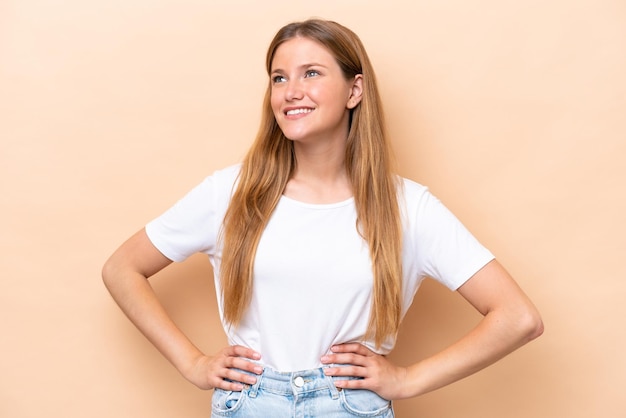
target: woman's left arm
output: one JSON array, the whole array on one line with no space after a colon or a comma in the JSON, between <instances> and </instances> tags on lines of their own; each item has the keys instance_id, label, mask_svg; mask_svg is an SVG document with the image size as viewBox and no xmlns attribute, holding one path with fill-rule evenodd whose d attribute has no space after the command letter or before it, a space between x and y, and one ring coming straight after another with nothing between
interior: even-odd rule
<instances>
[{"instance_id":1,"label":"woman's left arm","mask_svg":"<svg viewBox=\"0 0 626 418\"><path fill-rule=\"evenodd\" d=\"M374 353L361 344L355 343L342 344L332 347L333 354L322 357L323 364L346 364L350 366L330 367L325 369L328 376L354 376L364 378L356 380L336 380L336 386L344 388L369 389L390 400L418 396L442 387L468 376L490 365L525 344L541 335L543 331L543 324L540 315L534 305L509 274L497 261L493 260L482 268L458 289L459 293L484 316L477 326L457 342L432 356L407 367L395 366L383 356Z\"/></svg>"}]
</instances>

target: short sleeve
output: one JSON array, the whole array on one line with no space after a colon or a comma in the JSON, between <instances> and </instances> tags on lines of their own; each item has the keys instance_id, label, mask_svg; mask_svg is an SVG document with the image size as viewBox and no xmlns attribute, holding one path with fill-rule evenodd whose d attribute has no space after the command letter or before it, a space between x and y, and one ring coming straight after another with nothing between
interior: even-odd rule
<instances>
[{"instance_id":1,"label":"short sleeve","mask_svg":"<svg viewBox=\"0 0 626 418\"><path fill-rule=\"evenodd\" d=\"M436 280L452 290L456 290L484 266L494 258L493 254L476 239L470 232L448 208L425 188L418 199L414 221L414 251L423 274Z\"/></svg>"},{"instance_id":2,"label":"short sleeve","mask_svg":"<svg viewBox=\"0 0 626 418\"><path fill-rule=\"evenodd\" d=\"M161 215L147 224L145 228L149 238L158 250L170 260L180 262L196 253L204 253L210 255L214 255L217 243L217 239L224 215L229 202L234 182L238 172L238 165L217 172L206 178Z\"/></svg>"}]
</instances>

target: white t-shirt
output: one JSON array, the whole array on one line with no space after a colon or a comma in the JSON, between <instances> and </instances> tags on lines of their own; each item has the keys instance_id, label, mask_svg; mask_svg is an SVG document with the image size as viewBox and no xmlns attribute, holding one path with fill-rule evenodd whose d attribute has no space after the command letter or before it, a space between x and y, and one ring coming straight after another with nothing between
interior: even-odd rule
<instances>
[{"instance_id":1,"label":"white t-shirt","mask_svg":"<svg viewBox=\"0 0 626 418\"><path fill-rule=\"evenodd\" d=\"M280 371L294 371L321 367L320 357L328 352L333 344L357 341L382 354L387 354L395 345L395 338L389 338L378 351L372 342L364 340L371 310L373 277L368 246L356 230L356 211L353 199L331 204L308 204L282 196L260 240L255 260L252 299L240 325L236 329L223 322L222 302L218 295L218 306L229 343L247 346L262 354L261 363ZM422 280L428 275L454 291L492 259L493 255L475 239L461 223L425 187L403 178L403 189L399 198L403 222L403 300L402 315L406 313ZM182 261L196 252L208 254L214 269L215 286L220 295L219 277L221 258L217 238L239 171L238 164L216 172L207 178L162 215L148 224L145 229L151 241L165 256L174 261Z\"/></svg>"}]
</instances>

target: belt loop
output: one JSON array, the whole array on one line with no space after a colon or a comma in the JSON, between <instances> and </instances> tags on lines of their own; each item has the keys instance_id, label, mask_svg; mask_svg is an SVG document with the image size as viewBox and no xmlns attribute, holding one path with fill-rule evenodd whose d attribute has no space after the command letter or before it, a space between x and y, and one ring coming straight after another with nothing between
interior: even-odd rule
<instances>
[{"instance_id":1,"label":"belt loop","mask_svg":"<svg viewBox=\"0 0 626 418\"><path fill-rule=\"evenodd\" d=\"M262 380L265 373L265 370L263 370L262 374L256 376L256 383L250 387L249 391L248 392L248 396L251 398L255 398L257 395L258 390Z\"/></svg>"},{"instance_id":2,"label":"belt loop","mask_svg":"<svg viewBox=\"0 0 626 418\"><path fill-rule=\"evenodd\" d=\"M335 400L339 399L339 393L338 389L335 385L332 376L325 375L325 374L323 370L325 369L323 367L322 372L324 375L329 387L329 391L332 399Z\"/></svg>"}]
</instances>

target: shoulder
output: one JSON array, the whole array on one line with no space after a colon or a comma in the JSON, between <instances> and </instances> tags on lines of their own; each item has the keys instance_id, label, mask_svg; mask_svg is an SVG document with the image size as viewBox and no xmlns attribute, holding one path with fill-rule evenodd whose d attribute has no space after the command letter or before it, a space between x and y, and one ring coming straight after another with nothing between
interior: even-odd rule
<instances>
[{"instance_id":1,"label":"shoulder","mask_svg":"<svg viewBox=\"0 0 626 418\"><path fill-rule=\"evenodd\" d=\"M236 182L240 172L241 168L241 164L234 164L229 166L219 169L213 172L209 177L220 183L229 183L231 184Z\"/></svg>"},{"instance_id":2,"label":"shoulder","mask_svg":"<svg viewBox=\"0 0 626 418\"><path fill-rule=\"evenodd\" d=\"M423 193L428 191L428 187L415 181L401 176L397 176L398 182L401 187L406 190L412 193Z\"/></svg>"},{"instance_id":3,"label":"shoulder","mask_svg":"<svg viewBox=\"0 0 626 418\"><path fill-rule=\"evenodd\" d=\"M238 177L239 169L239 165L232 165L215 171L203 178L203 180L190 190L176 202L172 209L185 212L198 212L202 210L217 210L221 207L228 204Z\"/></svg>"},{"instance_id":4,"label":"shoulder","mask_svg":"<svg viewBox=\"0 0 626 418\"><path fill-rule=\"evenodd\" d=\"M398 188L398 196L401 206L408 208L420 206L420 202L422 202L431 195L428 187L410 179L398 176L397 178Z\"/></svg>"},{"instance_id":5,"label":"shoulder","mask_svg":"<svg viewBox=\"0 0 626 418\"><path fill-rule=\"evenodd\" d=\"M450 222L454 217L444 204L434 195L433 195L428 187L410 179L399 177L399 185L398 200L403 220L409 227L432 226Z\"/></svg>"},{"instance_id":6,"label":"shoulder","mask_svg":"<svg viewBox=\"0 0 626 418\"><path fill-rule=\"evenodd\" d=\"M201 185L202 188L213 190L213 192L220 196L232 194L240 172L241 164L234 164L214 171L204 179Z\"/></svg>"}]
</instances>

